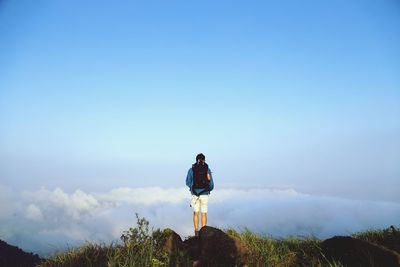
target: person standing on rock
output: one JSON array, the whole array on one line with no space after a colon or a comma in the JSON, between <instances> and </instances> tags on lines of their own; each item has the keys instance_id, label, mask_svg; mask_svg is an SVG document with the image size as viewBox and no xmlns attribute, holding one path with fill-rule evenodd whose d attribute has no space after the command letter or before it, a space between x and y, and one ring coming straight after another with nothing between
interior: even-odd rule
<instances>
[{"instance_id":1,"label":"person standing on rock","mask_svg":"<svg viewBox=\"0 0 400 267\"><path fill-rule=\"evenodd\" d=\"M186 184L190 189L192 196L191 202L191 206L193 209L193 219L195 231L195 236L198 236L199 230L199 211L201 211L201 220L202 226L206 226L207 222L208 200L210 192L214 189L214 184L211 171L209 167L205 162L205 156L201 153L196 156L196 161L189 170L187 174L186 180Z\"/></svg>"}]
</instances>

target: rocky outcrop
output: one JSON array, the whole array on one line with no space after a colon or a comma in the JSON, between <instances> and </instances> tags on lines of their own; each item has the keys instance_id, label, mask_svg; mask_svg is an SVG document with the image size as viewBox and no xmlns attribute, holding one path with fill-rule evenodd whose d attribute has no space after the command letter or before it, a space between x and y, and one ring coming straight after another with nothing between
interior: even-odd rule
<instances>
[{"instance_id":1,"label":"rocky outcrop","mask_svg":"<svg viewBox=\"0 0 400 267\"><path fill-rule=\"evenodd\" d=\"M182 239L181 238L177 233L170 229L165 229L167 230L164 230L164 240L163 250L169 254L175 253L178 252L187 252L189 248L187 244L183 243Z\"/></svg>"},{"instance_id":2,"label":"rocky outcrop","mask_svg":"<svg viewBox=\"0 0 400 267\"><path fill-rule=\"evenodd\" d=\"M190 266L244 266L248 262L249 250L241 240L227 234L219 229L210 226L206 226L201 229L198 237L191 237L182 242L178 234L171 230L172 233L167 237L167 250L173 253L178 250L187 254L191 262ZM380 266L385 267L400 267L400 255L396 252L382 246L358 239L346 236L336 236L321 242L321 248L323 253L329 262L340 262L343 266L352 267Z\"/></svg>"},{"instance_id":3,"label":"rocky outcrop","mask_svg":"<svg viewBox=\"0 0 400 267\"><path fill-rule=\"evenodd\" d=\"M237 266L244 265L248 252L247 248L240 240L235 238L216 228L208 226L204 226L206 227L201 228L199 235L199 244L198 248L199 252L199 258L201 263L207 266Z\"/></svg>"},{"instance_id":4,"label":"rocky outcrop","mask_svg":"<svg viewBox=\"0 0 400 267\"><path fill-rule=\"evenodd\" d=\"M192 236L194 237L190 237L183 242L188 246L188 254L189 258L195 261L198 261L200 257L199 248L199 237L198 237Z\"/></svg>"},{"instance_id":5,"label":"rocky outcrop","mask_svg":"<svg viewBox=\"0 0 400 267\"><path fill-rule=\"evenodd\" d=\"M327 259L331 261L338 261L345 266L352 267L379 266L390 267L400 267L400 255L396 252L375 244L358 239L346 236L336 236L323 241L321 245L322 251Z\"/></svg>"},{"instance_id":6,"label":"rocky outcrop","mask_svg":"<svg viewBox=\"0 0 400 267\"><path fill-rule=\"evenodd\" d=\"M187 250L186 251L194 266L240 266L245 265L245 263L249 253L247 247L239 239L235 238L216 228L208 226L204 226L200 231L198 237L190 237L183 242L186 246Z\"/></svg>"},{"instance_id":7,"label":"rocky outcrop","mask_svg":"<svg viewBox=\"0 0 400 267\"><path fill-rule=\"evenodd\" d=\"M27 267L36 266L37 264L41 262L41 260L39 256L35 254L29 253L26 252L17 247L13 246L12 246L1 240L0 241L0 266L15 267L20 267L22 266Z\"/></svg>"}]
</instances>

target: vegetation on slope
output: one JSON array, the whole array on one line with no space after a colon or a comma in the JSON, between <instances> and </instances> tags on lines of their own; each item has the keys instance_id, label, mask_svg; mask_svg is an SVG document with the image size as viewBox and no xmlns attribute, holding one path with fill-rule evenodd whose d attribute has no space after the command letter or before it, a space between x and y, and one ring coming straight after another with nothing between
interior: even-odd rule
<instances>
[{"instance_id":1,"label":"vegetation on slope","mask_svg":"<svg viewBox=\"0 0 400 267\"><path fill-rule=\"evenodd\" d=\"M171 230L150 229L148 220L137 215L137 225L124 232L121 237L121 242L109 245L88 243L78 248L73 248L66 252L56 254L42 262L38 267L74 267L79 266L114 267L143 266L192 266L193 262L188 251L168 251L165 247L167 237L171 234ZM294 266L336 267L343 266L337 262L328 261L323 254L320 246L322 241L314 237L301 238L293 237L282 239L277 239L270 236L260 236L248 230L238 232L229 228L225 233L241 241L248 249L249 253L247 261L247 266L295 267ZM382 230L370 230L354 234L354 237L381 245L397 251L399 242L398 229L394 227Z\"/></svg>"},{"instance_id":2,"label":"vegetation on slope","mask_svg":"<svg viewBox=\"0 0 400 267\"><path fill-rule=\"evenodd\" d=\"M162 230L158 229L154 230L150 230L149 223L145 218L140 218L136 213L137 219L137 225L124 232L121 237L122 244L96 244L88 242L80 247L71 249L65 252L57 253L38 266L39 267L79 267L83 266L94 267L119 267L142 266L170 266L181 265L186 266L189 262L187 255L169 255L162 246L164 245L166 236L169 234L169 229Z\"/></svg>"}]
</instances>

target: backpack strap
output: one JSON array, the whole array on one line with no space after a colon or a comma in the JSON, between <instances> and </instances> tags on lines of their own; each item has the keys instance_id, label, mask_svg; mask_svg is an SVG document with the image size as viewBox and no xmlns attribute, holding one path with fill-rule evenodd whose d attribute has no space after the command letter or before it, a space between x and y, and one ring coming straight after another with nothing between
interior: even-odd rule
<instances>
[{"instance_id":1,"label":"backpack strap","mask_svg":"<svg viewBox=\"0 0 400 267\"><path fill-rule=\"evenodd\" d=\"M191 189L192 194L197 195L195 196L200 196L201 194L205 192L209 192L210 193L209 187L205 188L198 192L197 193L193 187L192 185L192 191Z\"/></svg>"}]
</instances>

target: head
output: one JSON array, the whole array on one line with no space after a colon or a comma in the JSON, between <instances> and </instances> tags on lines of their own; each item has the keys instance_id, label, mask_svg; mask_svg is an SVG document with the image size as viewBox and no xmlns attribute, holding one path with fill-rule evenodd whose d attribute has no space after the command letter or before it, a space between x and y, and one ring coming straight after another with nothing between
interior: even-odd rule
<instances>
[{"instance_id":1,"label":"head","mask_svg":"<svg viewBox=\"0 0 400 267\"><path fill-rule=\"evenodd\" d=\"M205 158L204 154L201 153L197 155L196 158L196 163L199 164L204 164L205 160Z\"/></svg>"}]
</instances>

